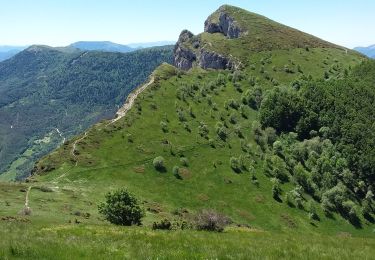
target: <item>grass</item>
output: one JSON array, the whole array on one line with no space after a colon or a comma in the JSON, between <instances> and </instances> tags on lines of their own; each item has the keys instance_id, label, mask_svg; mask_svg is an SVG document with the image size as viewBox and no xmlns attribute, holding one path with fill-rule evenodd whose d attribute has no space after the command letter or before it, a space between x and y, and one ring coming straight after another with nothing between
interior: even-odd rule
<instances>
[{"instance_id":1,"label":"grass","mask_svg":"<svg viewBox=\"0 0 375 260\"><path fill-rule=\"evenodd\" d=\"M124 228L105 225L98 226L94 225L83 225L69 224L29 229L30 224L9 223L1 224L0 234L9 238L0 242L0 257L15 259L69 259L73 258L90 259L101 259L109 257L113 259L257 259L369 259L375 254L374 239L355 238L339 235L331 237L317 235L307 236L292 233L286 234L277 234L256 230L240 228L232 228L223 233L212 233L201 231L154 231L141 227Z\"/></svg>"}]
</instances>

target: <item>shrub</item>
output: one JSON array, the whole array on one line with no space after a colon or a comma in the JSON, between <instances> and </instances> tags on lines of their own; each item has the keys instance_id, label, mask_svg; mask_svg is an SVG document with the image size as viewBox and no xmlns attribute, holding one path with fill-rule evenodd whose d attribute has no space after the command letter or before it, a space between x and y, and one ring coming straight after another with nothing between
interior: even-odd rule
<instances>
[{"instance_id":1,"label":"shrub","mask_svg":"<svg viewBox=\"0 0 375 260\"><path fill-rule=\"evenodd\" d=\"M312 220L318 220L320 219L317 213L315 206L312 201L309 201L308 206L309 218Z\"/></svg>"},{"instance_id":2,"label":"shrub","mask_svg":"<svg viewBox=\"0 0 375 260\"><path fill-rule=\"evenodd\" d=\"M180 162L183 166L188 167L189 163L188 159L185 157L181 157L180 160Z\"/></svg>"},{"instance_id":3,"label":"shrub","mask_svg":"<svg viewBox=\"0 0 375 260\"><path fill-rule=\"evenodd\" d=\"M178 114L178 118L180 122L185 122L186 120L186 119L185 115L183 111L180 110L176 113Z\"/></svg>"},{"instance_id":4,"label":"shrub","mask_svg":"<svg viewBox=\"0 0 375 260\"><path fill-rule=\"evenodd\" d=\"M168 132L168 126L166 122L162 121L160 123L161 128L164 133Z\"/></svg>"},{"instance_id":5,"label":"shrub","mask_svg":"<svg viewBox=\"0 0 375 260\"><path fill-rule=\"evenodd\" d=\"M207 138L209 133L209 129L207 125L203 122L200 122L200 124L198 128L198 133L199 133L201 137Z\"/></svg>"},{"instance_id":6,"label":"shrub","mask_svg":"<svg viewBox=\"0 0 375 260\"><path fill-rule=\"evenodd\" d=\"M53 192L53 189L47 186L41 186L40 189L40 191L45 192Z\"/></svg>"},{"instance_id":7,"label":"shrub","mask_svg":"<svg viewBox=\"0 0 375 260\"><path fill-rule=\"evenodd\" d=\"M281 195L281 191L282 191L280 186L280 182L277 178L273 178L272 181L273 182L272 191L273 198L277 200L280 200L279 196Z\"/></svg>"},{"instance_id":8,"label":"shrub","mask_svg":"<svg viewBox=\"0 0 375 260\"><path fill-rule=\"evenodd\" d=\"M164 219L160 222L154 222L152 226L153 231L154 230L158 229L163 230L171 230L172 228L172 224L168 219Z\"/></svg>"},{"instance_id":9,"label":"shrub","mask_svg":"<svg viewBox=\"0 0 375 260\"><path fill-rule=\"evenodd\" d=\"M215 140L211 138L208 140L208 142L210 146L210 147L215 148L216 147L215 144Z\"/></svg>"},{"instance_id":10,"label":"shrub","mask_svg":"<svg viewBox=\"0 0 375 260\"><path fill-rule=\"evenodd\" d=\"M197 214L195 218L196 228L199 230L211 231L222 232L226 226L230 224L231 220L227 217L213 210L203 210Z\"/></svg>"},{"instance_id":11,"label":"shrub","mask_svg":"<svg viewBox=\"0 0 375 260\"><path fill-rule=\"evenodd\" d=\"M243 139L244 137L242 130L242 127L240 125L236 125L238 126L235 126L234 131L237 135L239 138Z\"/></svg>"},{"instance_id":12,"label":"shrub","mask_svg":"<svg viewBox=\"0 0 375 260\"><path fill-rule=\"evenodd\" d=\"M271 127L266 127L268 128L265 128L264 132L267 138L267 142L269 145L273 145L274 141L275 142L277 138L276 130L275 129Z\"/></svg>"},{"instance_id":13,"label":"shrub","mask_svg":"<svg viewBox=\"0 0 375 260\"><path fill-rule=\"evenodd\" d=\"M134 225L141 225L141 220L144 215L144 210L140 207L137 199L130 193L125 189L121 189L111 193L107 193L105 202L99 205L99 213L104 214L105 219L114 224L127 226Z\"/></svg>"},{"instance_id":14,"label":"shrub","mask_svg":"<svg viewBox=\"0 0 375 260\"><path fill-rule=\"evenodd\" d=\"M287 65L284 66L284 71L287 73L294 73L294 71Z\"/></svg>"},{"instance_id":15,"label":"shrub","mask_svg":"<svg viewBox=\"0 0 375 260\"><path fill-rule=\"evenodd\" d=\"M228 136L227 130L226 129L221 122L218 122L216 125L216 132L220 139L224 141L226 141L226 140Z\"/></svg>"},{"instance_id":16,"label":"shrub","mask_svg":"<svg viewBox=\"0 0 375 260\"><path fill-rule=\"evenodd\" d=\"M172 171L174 176L178 179L182 179L181 174L180 176L180 171L179 166L174 166Z\"/></svg>"},{"instance_id":17,"label":"shrub","mask_svg":"<svg viewBox=\"0 0 375 260\"><path fill-rule=\"evenodd\" d=\"M155 158L154 157L153 164L156 170L161 171L165 170L165 161L163 157L161 156L159 156Z\"/></svg>"},{"instance_id":18,"label":"shrub","mask_svg":"<svg viewBox=\"0 0 375 260\"><path fill-rule=\"evenodd\" d=\"M240 107L239 106L238 102L233 99L229 99L231 100L228 100L228 105L232 108L236 110Z\"/></svg>"},{"instance_id":19,"label":"shrub","mask_svg":"<svg viewBox=\"0 0 375 260\"><path fill-rule=\"evenodd\" d=\"M183 125L185 130L189 132L191 132L191 129L188 123L186 122L184 122Z\"/></svg>"},{"instance_id":20,"label":"shrub","mask_svg":"<svg viewBox=\"0 0 375 260\"><path fill-rule=\"evenodd\" d=\"M238 120L237 115L233 113L232 113L229 118L230 123L235 124L237 124Z\"/></svg>"},{"instance_id":21,"label":"shrub","mask_svg":"<svg viewBox=\"0 0 375 260\"><path fill-rule=\"evenodd\" d=\"M134 141L132 134L128 133L127 136L127 140L129 143L133 143Z\"/></svg>"},{"instance_id":22,"label":"shrub","mask_svg":"<svg viewBox=\"0 0 375 260\"><path fill-rule=\"evenodd\" d=\"M241 171L242 166L240 161L241 160L235 157L231 157L230 160L230 165L233 170L237 173L240 173Z\"/></svg>"},{"instance_id":23,"label":"shrub","mask_svg":"<svg viewBox=\"0 0 375 260\"><path fill-rule=\"evenodd\" d=\"M242 80L243 79L243 75L241 71L237 71L237 70L233 72L232 78L232 82L234 83Z\"/></svg>"}]
</instances>

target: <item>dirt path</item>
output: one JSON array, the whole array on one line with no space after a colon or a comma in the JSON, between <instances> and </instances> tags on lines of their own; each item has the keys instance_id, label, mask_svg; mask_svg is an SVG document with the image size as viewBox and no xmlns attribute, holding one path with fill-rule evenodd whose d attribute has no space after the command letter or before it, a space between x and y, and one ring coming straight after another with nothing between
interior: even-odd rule
<instances>
[{"instance_id":1,"label":"dirt path","mask_svg":"<svg viewBox=\"0 0 375 260\"><path fill-rule=\"evenodd\" d=\"M76 148L77 144L83 140L83 139L87 137L87 132L85 132L83 136L79 139L76 140L73 144L71 151L71 155L76 159L77 157L75 153L76 152ZM76 162L75 166L77 166L78 162L78 160L76 160Z\"/></svg>"},{"instance_id":2,"label":"dirt path","mask_svg":"<svg viewBox=\"0 0 375 260\"><path fill-rule=\"evenodd\" d=\"M29 194L31 190L32 186L29 186L26 193L25 200L25 208L28 208L29 206Z\"/></svg>"},{"instance_id":3,"label":"dirt path","mask_svg":"<svg viewBox=\"0 0 375 260\"><path fill-rule=\"evenodd\" d=\"M129 94L126 100L124 105L118 110L116 114L116 118L112 119L108 125L112 124L120 119L124 117L134 104L135 101L139 94L141 93L154 82L154 77L152 76L148 82L135 90L135 91Z\"/></svg>"}]
</instances>

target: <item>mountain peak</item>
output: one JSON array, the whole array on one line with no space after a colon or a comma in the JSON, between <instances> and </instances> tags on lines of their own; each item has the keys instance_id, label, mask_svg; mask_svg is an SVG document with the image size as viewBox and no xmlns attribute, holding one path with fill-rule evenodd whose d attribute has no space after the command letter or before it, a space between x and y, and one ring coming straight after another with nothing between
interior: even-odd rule
<instances>
[{"instance_id":1,"label":"mountain peak","mask_svg":"<svg viewBox=\"0 0 375 260\"><path fill-rule=\"evenodd\" d=\"M197 65L203 68L222 69L232 69L240 66L248 61L247 56L253 52L294 49L299 48L325 48L346 49L309 34L279 23L261 15L256 14L240 8L228 5L224 5L219 8L207 18L204 24L204 32L195 36L186 30L182 32L175 48L175 65L180 68L185 70Z\"/></svg>"},{"instance_id":2,"label":"mountain peak","mask_svg":"<svg viewBox=\"0 0 375 260\"><path fill-rule=\"evenodd\" d=\"M204 24L204 31L210 33L221 33L230 38L238 38L242 34L246 32L246 29L243 27L241 27L237 20L234 18L233 13L237 13L245 10L227 5L223 5L216 11L208 17Z\"/></svg>"}]
</instances>

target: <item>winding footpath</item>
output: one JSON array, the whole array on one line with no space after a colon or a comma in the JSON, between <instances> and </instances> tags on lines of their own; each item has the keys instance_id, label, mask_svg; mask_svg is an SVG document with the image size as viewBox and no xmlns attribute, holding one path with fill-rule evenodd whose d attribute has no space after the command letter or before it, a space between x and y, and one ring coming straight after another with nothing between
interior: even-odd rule
<instances>
[{"instance_id":1,"label":"winding footpath","mask_svg":"<svg viewBox=\"0 0 375 260\"><path fill-rule=\"evenodd\" d=\"M134 104L135 101L139 94L143 92L146 89L152 84L154 83L154 77L152 76L148 82L135 90L135 91L129 94L126 100L124 105L117 111L116 116L115 118L110 121L108 125L112 124L125 116L130 109L131 109Z\"/></svg>"},{"instance_id":2,"label":"winding footpath","mask_svg":"<svg viewBox=\"0 0 375 260\"><path fill-rule=\"evenodd\" d=\"M76 167L78 164L78 162L77 157L75 153L76 152L76 148L77 144L87 137L87 132L85 132L83 136L79 139L78 139L74 142L71 150L71 154L75 159L76 163L75 164Z\"/></svg>"}]
</instances>

